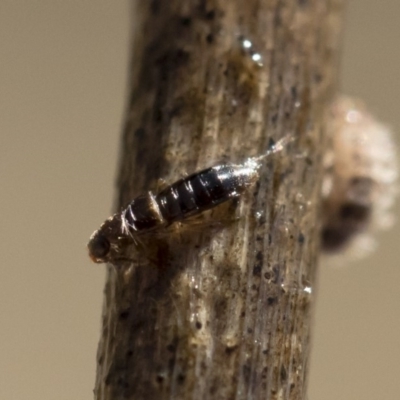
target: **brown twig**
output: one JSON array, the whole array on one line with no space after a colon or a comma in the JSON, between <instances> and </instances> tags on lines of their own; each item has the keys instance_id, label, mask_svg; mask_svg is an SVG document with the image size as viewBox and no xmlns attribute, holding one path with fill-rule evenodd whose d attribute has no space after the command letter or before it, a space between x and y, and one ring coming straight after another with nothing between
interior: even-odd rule
<instances>
[{"instance_id":1,"label":"brown twig","mask_svg":"<svg viewBox=\"0 0 400 400\"><path fill-rule=\"evenodd\" d=\"M205 216L206 220L222 221L219 228L186 224L169 228L142 249L137 249L138 261L129 271L109 267L106 285L102 335L98 352L98 367L95 394L97 400L142 399L297 399L305 399L310 330L310 315L319 249L318 226L322 156L325 144L323 126L324 112L334 93L335 87L341 0L231 0L189 1L185 0L151 1L137 0L134 16L136 27L132 44L134 49L131 68L130 95L123 138L118 189L118 209L137 195L155 187L160 176L171 184L183 175L220 162L242 162L248 157L264 154L270 145L286 135L293 135L294 141L262 163L259 181L238 201L219 206Z\"/></svg>"}]
</instances>

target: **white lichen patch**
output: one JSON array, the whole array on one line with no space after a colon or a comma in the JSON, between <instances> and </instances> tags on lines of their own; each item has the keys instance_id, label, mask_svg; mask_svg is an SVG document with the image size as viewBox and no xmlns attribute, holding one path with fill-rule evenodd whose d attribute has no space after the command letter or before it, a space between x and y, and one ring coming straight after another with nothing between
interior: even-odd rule
<instances>
[{"instance_id":1,"label":"white lichen patch","mask_svg":"<svg viewBox=\"0 0 400 400\"><path fill-rule=\"evenodd\" d=\"M373 250L375 246L372 232L381 229L386 229L393 224L394 218L391 211L397 192L397 180L398 174L396 150L389 128L374 118L367 110L362 102L342 95L333 104L329 118L329 126L332 150L324 157L326 172L323 184L323 215L322 246L325 251L334 254L346 253L352 256L361 256Z\"/></svg>"}]
</instances>

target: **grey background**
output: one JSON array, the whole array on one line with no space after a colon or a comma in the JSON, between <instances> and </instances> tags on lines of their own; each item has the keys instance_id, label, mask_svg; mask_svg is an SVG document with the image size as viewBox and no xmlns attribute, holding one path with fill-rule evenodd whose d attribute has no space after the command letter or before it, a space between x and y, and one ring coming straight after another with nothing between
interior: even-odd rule
<instances>
[{"instance_id":1,"label":"grey background","mask_svg":"<svg viewBox=\"0 0 400 400\"><path fill-rule=\"evenodd\" d=\"M107 1L1 0L0 5L0 207L0 246L1 254L0 299L0 399L22 399L91 399L95 373L95 354L99 336L104 268L88 262L85 246L89 235L110 212L121 124L124 106L129 37L129 1ZM310 400L362 399L369 400L398 398L400 391L399 309L400 305L398 261L400 250L397 239L400 229L398 224L395 229L380 236L380 249L366 260L338 269L321 265L310 375ZM400 26L399 22L400 4L399 0L350 0L347 7L341 78L342 91L363 97L373 111L393 128L397 137L400 130L400 113L398 109L400 82L398 78Z\"/></svg>"}]
</instances>

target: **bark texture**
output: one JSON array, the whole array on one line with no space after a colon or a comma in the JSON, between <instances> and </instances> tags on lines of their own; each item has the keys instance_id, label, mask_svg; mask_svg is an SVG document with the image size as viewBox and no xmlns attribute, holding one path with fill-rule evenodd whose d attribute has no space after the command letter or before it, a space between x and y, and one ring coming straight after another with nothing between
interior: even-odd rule
<instances>
[{"instance_id":1,"label":"bark texture","mask_svg":"<svg viewBox=\"0 0 400 400\"><path fill-rule=\"evenodd\" d=\"M341 0L178 0L158 1L137 0L134 13L133 54L130 75L130 92L123 137L116 209L126 205L134 197L157 186L159 177L170 183L189 173L223 162L241 163L249 157L265 154L270 145L288 135L294 138L285 148L261 161L260 178L239 201L230 201L204 214L201 223L193 221L169 227L143 243L136 250L137 261L128 269L109 267L105 293L102 335L98 351L98 364L95 396L97 400L142 399L255 399L305 399L307 366L309 355L311 307L314 298L319 239L318 219L324 138L324 113L335 92Z\"/></svg>"}]
</instances>

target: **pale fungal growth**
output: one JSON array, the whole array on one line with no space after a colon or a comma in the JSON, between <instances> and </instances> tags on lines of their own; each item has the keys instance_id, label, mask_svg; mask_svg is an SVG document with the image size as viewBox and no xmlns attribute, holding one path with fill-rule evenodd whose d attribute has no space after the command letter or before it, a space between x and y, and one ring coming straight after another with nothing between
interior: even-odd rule
<instances>
[{"instance_id":1,"label":"pale fungal growth","mask_svg":"<svg viewBox=\"0 0 400 400\"><path fill-rule=\"evenodd\" d=\"M398 175L396 153L390 130L384 125L375 119L366 109L362 102L348 97L343 96L338 98L332 106L329 124L332 151L326 155L325 164L327 171L323 184L323 210L322 247L327 252L336 253L344 250L351 255L358 256L368 253L376 246L370 232L377 229L385 229L391 226L394 220L391 209L397 193L396 181Z\"/></svg>"}]
</instances>

